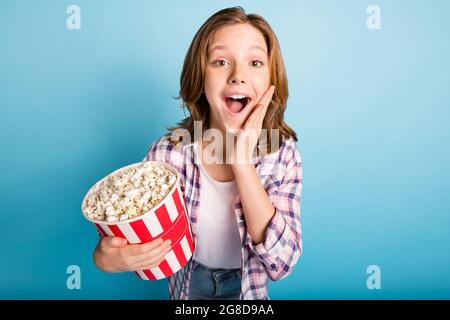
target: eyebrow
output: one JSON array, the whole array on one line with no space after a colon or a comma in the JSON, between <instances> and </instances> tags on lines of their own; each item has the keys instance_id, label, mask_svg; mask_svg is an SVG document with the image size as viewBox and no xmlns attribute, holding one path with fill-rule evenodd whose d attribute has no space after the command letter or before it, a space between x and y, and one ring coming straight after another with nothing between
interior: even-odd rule
<instances>
[{"instance_id":1,"label":"eyebrow","mask_svg":"<svg viewBox=\"0 0 450 320\"><path fill-rule=\"evenodd\" d=\"M214 45L216 46L212 46L208 51L209 54L216 50L229 49L229 47L225 45ZM253 45L248 48L251 50L259 50L263 52L263 53L267 55L266 49L265 51L261 46L255 45Z\"/></svg>"}]
</instances>

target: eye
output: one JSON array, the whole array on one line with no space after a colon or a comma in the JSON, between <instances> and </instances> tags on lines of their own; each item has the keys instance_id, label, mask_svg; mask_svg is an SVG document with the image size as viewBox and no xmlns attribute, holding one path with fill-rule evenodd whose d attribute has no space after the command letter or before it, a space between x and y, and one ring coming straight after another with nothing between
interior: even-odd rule
<instances>
[{"instance_id":1,"label":"eye","mask_svg":"<svg viewBox=\"0 0 450 320\"><path fill-rule=\"evenodd\" d=\"M263 66L265 64L260 60L252 60L251 62L251 66L256 67L258 68Z\"/></svg>"},{"instance_id":2,"label":"eye","mask_svg":"<svg viewBox=\"0 0 450 320\"><path fill-rule=\"evenodd\" d=\"M228 62L226 60L220 59L213 62L213 64L214 67L219 67L228 65Z\"/></svg>"}]
</instances>

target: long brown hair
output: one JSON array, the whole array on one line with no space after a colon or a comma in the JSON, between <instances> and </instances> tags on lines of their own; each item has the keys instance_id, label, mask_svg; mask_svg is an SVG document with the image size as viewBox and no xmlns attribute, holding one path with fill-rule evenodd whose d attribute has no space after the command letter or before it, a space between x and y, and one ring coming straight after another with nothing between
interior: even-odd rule
<instances>
[{"instance_id":1,"label":"long brown hair","mask_svg":"<svg viewBox=\"0 0 450 320\"><path fill-rule=\"evenodd\" d=\"M246 14L242 7L234 7L221 10L213 15L199 28L189 48L185 58L180 80L180 96L183 101L182 107L187 109L190 115L181 121L175 126L167 129L172 132L177 129L187 129L193 138L195 121L202 121L202 128L209 129L210 115L210 108L204 92L204 81L208 49L214 34L220 27L244 23L249 23L263 34L268 50L270 83L275 86L275 91L263 122L262 129L267 129L267 148L272 151L272 129L279 129L279 140L277 145L280 145L283 137L287 138L292 137L297 141L296 132L286 124L283 118L287 105L288 93L288 86L285 68L277 38L270 26L264 18L255 14Z\"/></svg>"}]
</instances>

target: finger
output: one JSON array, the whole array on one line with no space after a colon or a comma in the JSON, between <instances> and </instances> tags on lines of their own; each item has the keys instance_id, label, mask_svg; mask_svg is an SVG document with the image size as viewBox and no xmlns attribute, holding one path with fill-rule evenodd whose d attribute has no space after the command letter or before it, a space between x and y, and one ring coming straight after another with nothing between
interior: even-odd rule
<instances>
[{"instance_id":1,"label":"finger","mask_svg":"<svg viewBox=\"0 0 450 320\"><path fill-rule=\"evenodd\" d=\"M142 261L136 264L135 269L140 270L146 269L157 266L165 259L170 250L163 252L160 254L150 259Z\"/></svg>"},{"instance_id":2,"label":"finger","mask_svg":"<svg viewBox=\"0 0 450 320\"><path fill-rule=\"evenodd\" d=\"M272 99L274 93L275 87L273 86L272 85L269 89L269 94L264 104L260 110L261 111L258 115L257 120L256 120L258 128L262 127L262 124L268 109L268 107Z\"/></svg>"},{"instance_id":3,"label":"finger","mask_svg":"<svg viewBox=\"0 0 450 320\"><path fill-rule=\"evenodd\" d=\"M263 95L259 101L255 106L245 121L244 128L244 129L253 128L259 128L262 124L262 120L258 120L260 114L263 113L262 118L264 118L268 105L270 102L274 92L275 86L271 85L266 91Z\"/></svg>"},{"instance_id":4,"label":"finger","mask_svg":"<svg viewBox=\"0 0 450 320\"><path fill-rule=\"evenodd\" d=\"M171 250L171 242L172 241L168 240L161 245L147 253L142 255L138 256L139 259L137 260L139 261L147 259L151 259L151 258L163 253Z\"/></svg>"},{"instance_id":5,"label":"finger","mask_svg":"<svg viewBox=\"0 0 450 320\"><path fill-rule=\"evenodd\" d=\"M260 105L258 105L258 107L254 109L250 115L247 119L244 126L245 129L251 129L249 128L259 129L261 128L262 122L265 116L268 106Z\"/></svg>"},{"instance_id":6,"label":"finger","mask_svg":"<svg viewBox=\"0 0 450 320\"><path fill-rule=\"evenodd\" d=\"M151 259L153 257L171 248L171 244L170 240L167 240L167 241L145 253L133 256L133 263L135 264L145 260Z\"/></svg>"},{"instance_id":7,"label":"finger","mask_svg":"<svg viewBox=\"0 0 450 320\"><path fill-rule=\"evenodd\" d=\"M135 244L128 247L126 253L127 255L136 256L143 255L163 244L163 238L159 238L152 241L142 244Z\"/></svg>"},{"instance_id":8,"label":"finger","mask_svg":"<svg viewBox=\"0 0 450 320\"><path fill-rule=\"evenodd\" d=\"M254 128L256 123L256 121L260 108L261 107L255 107L247 118L245 122L244 129Z\"/></svg>"},{"instance_id":9,"label":"finger","mask_svg":"<svg viewBox=\"0 0 450 320\"><path fill-rule=\"evenodd\" d=\"M247 117L246 121L250 120L251 115L255 113L258 109L266 103L271 91L274 86L270 86L259 100L254 106L252 112Z\"/></svg>"},{"instance_id":10,"label":"finger","mask_svg":"<svg viewBox=\"0 0 450 320\"><path fill-rule=\"evenodd\" d=\"M255 125L256 124L258 124L257 118L258 118L260 113L262 113L264 117L274 92L275 86L271 85L266 91L261 98L258 103L252 111L252 112L248 118L247 121L256 121ZM255 119L252 118L254 117Z\"/></svg>"},{"instance_id":11,"label":"finger","mask_svg":"<svg viewBox=\"0 0 450 320\"><path fill-rule=\"evenodd\" d=\"M257 105L261 106L265 105L269 103L273 94L275 87L276 86L271 85L266 91L261 98Z\"/></svg>"},{"instance_id":12,"label":"finger","mask_svg":"<svg viewBox=\"0 0 450 320\"><path fill-rule=\"evenodd\" d=\"M266 111L272 99L275 89L275 88L272 84L268 90L268 92L266 92L266 96L265 100L263 104L264 109L264 115L265 113L265 109Z\"/></svg>"},{"instance_id":13,"label":"finger","mask_svg":"<svg viewBox=\"0 0 450 320\"><path fill-rule=\"evenodd\" d=\"M144 254L163 244L171 240L162 241L164 240L161 238L159 238L147 243L145 243L140 245L140 248Z\"/></svg>"},{"instance_id":14,"label":"finger","mask_svg":"<svg viewBox=\"0 0 450 320\"><path fill-rule=\"evenodd\" d=\"M135 267L143 264L153 260L156 257L162 254L165 254L168 249L170 250L171 249L171 245L167 245L167 243L164 243L159 246L148 253L136 256L132 256L128 258L129 260L130 265L134 267L131 268L135 268Z\"/></svg>"},{"instance_id":15,"label":"finger","mask_svg":"<svg viewBox=\"0 0 450 320\"><path fill-rule=\"evenodd\" d=\"M172 250L170 246L163 251L157 254L157 255L144 260L138 261L135 264L135 268L134 266L135 271L138 270L142 270L147 269L151 267L159 265L165 258L168 253Z\"/></svg>"},{"instance_id":16,"label":"finger","mask_svg":"<svg viewBox=\"0 0 450 320\"><path fill-rule=\"evenodd\" d=\"M118 237L109 236L104 238L104 244L108 247L123 247L127 245L127 243L128 243L126 239L119 237Z\"/></svg>"}]
</instances>

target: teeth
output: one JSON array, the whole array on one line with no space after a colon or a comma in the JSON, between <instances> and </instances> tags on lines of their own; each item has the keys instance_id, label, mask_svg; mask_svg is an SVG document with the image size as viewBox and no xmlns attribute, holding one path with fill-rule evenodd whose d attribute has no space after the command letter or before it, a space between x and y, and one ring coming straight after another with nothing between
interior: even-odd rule
<instances>
[{"instance_id":1,"label":"teeth","mask_svg":"<svg viewBox=\"0 0 450 320\"><path fill-rule=\"evenodd\" d=\"M247 98L245 96L241 95L231 95L233 96L229 96L229 98L236 99L240 99Z\"/></svg>"}]
</instances>

